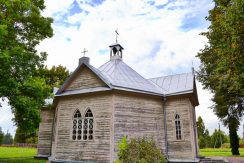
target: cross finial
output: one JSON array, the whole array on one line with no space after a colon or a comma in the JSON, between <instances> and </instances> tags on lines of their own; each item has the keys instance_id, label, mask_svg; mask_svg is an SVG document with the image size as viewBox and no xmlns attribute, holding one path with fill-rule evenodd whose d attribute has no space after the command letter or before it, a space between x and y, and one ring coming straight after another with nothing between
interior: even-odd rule
<instances>
[{"instance_id":1,"label":"cross finial","mask_svg":"<svg viewBox=\"0 0 244 163\"><path fill-rule=\"evenodd\" d=\"M119 34L117 29L115 30L116 36L116 43L119 41L117 39Z\"/></svg>"},{"instance_id":2,"label":"cross finial","mask_svg":"<svg viewBox=\"0 0 244 163\"><path fill-rule=\"evenodd\" d=\"M84 47L84 51L80 52L83 53L84 53L84 57L85 57L85 53L88 52Z\"/></svg>"}]
</instances>

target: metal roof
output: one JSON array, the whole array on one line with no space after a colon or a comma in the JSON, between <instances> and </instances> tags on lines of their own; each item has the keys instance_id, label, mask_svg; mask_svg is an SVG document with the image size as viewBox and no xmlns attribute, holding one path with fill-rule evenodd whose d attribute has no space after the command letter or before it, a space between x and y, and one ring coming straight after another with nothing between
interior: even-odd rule
<instances>
[{"instance_id":1,"label":"metal roof","mask_svg":"<svg viewBox=\"0 0 244 163\"><path fill-rule=\"evenodd\" d=\"M78 67L70 77L63 85L56 94L56 96L63 96L75 94L87 93L91 92L104 91L113 89L130 91L163 96L164 95L175 95L189 93L193 93L194 85L194 76L192 72L188 73L180 74L176 75L164 76L150 79L146 79L126 64L123 62L121 58L117 57L112 59L98 68L93 67L88 63L81 63ZM79 71L83 66L87 67L95 73L101 80L105 82L107 86L99 88L91 88L79 90L65 91L65 88L71 80Z\"/></svg>"},{"instance_id":2,"label":"metal roof","mask_svg":"<svg viewBox=\"0 0 244 163\"><path fill-rule=\"evenodd\" d=\"M193 92L194 82L194 74L191 72L187 73L186 73L174 75L160 77L149 79L152 82L161 88L162 88L165 95L169 95L180 94L184 93Z\"/></svg>"},{"instance_id":3,"label":"metal roof","mask_svg":"<svg viewBox=\"0 0 244 163\"><path fill-rule=\"evenodd\" d=\"M126 64L120 59L113 59L99 67L98 69L102 75L106 78L111 85L117 88L117 87L121 88L130 89L138 91L142 91L151 93L162 94L163 92L156 86L146 79L144 78L134 70Z\"/></svg>"}]
</instances>

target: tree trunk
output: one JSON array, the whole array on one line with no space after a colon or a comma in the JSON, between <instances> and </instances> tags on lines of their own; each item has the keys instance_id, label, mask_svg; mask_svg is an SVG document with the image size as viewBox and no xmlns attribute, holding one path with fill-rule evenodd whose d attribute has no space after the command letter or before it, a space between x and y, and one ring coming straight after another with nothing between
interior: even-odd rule
<instances>
[{"instance_id":1,"label":"tree trunk","mask_svg":"<svg viewBox=\"0 0 244 163\"><path fill-rule=\"evenodd\" d=\"M239 139L237 134L237 130L236 127L234 127L230 125L229 126L229 131L230 143L232 155L240 155L239 150Z\"/></svg>"}]
</instances>

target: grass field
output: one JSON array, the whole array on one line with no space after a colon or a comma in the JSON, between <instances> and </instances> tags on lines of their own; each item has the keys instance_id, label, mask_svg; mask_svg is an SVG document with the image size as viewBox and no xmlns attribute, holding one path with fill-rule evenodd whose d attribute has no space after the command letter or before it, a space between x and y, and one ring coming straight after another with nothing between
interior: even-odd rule
<instances>
[{"instance_id":1,"label":"grass field","mask_svg":"<svg viewBox=\"0 0 244 163\"><path fill-rule=\"evenodd\" d=\"M36 148L30 148L6 147L0 147L0 163L44 163L47 161L43 160L37 160L33 158L36 154L37 152Z\"/></svg>"},{"instance_id":2,"label":"grass field","mask_svg":"<svg viewBox=\"0 0 244 163\"><path fill-rule=\"evenodd\" d=\"M213 148L206 148L204 149L200 149L200 155L203 156L230 156L230 157L232 156L231 151L231 149L229 148L218 148L220 149L216 148L215 149ZM244 157L244 148L239 148L240 156L240 157Z\"/></svg>"},{"instance_id":3,"label":"grass field","mask_svg":"<svg viewBox=\"0 0 244 163\"><path fill-rule=\"evenodd\" d=\"M47 161L43 160L37 160L33 158L36 154L37 151L36 148L30 148L4 147L0 147L0 163L44 163ZM223 148L217 149L211 148L207 148L205 149L200 149L200 155L203 156L232 156L231 153L231 149L229 148ZM240 153L240 157L244 157L244 148L239 148Z\"/></svg>"}]
</instances>

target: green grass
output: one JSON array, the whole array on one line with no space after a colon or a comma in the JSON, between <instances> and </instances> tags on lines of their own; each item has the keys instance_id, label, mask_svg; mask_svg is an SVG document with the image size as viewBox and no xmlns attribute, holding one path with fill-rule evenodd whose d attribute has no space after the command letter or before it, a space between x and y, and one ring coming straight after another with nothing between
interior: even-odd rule
<instances>
[{"instance_id":1,"label":"green grass","mask_svg":"<svg viewBox=\"0 0 244 163\"><path fill-rule=\"evenodd\" d=\"M37 153L37 149L35 148L31 148L13 147L0 147L0 162L3 163L44 163L47 161L43 160L37 160L33 158L36 154Z\"/></svg>"},{"instance_id":2,"label":"green grass","mask_svg":"<svg viewBox=\"0 0 244 163\"><path fill-rule=\"evenodd\" d=\"M216 149L212 148L203 148L205 149L200 149L200 155L203 156L228 156L232 157L231 150L231 148L214 148ZM244 157L244 148L239 148L240 156L240 157Z\"/></svg>"}]
</instances>

